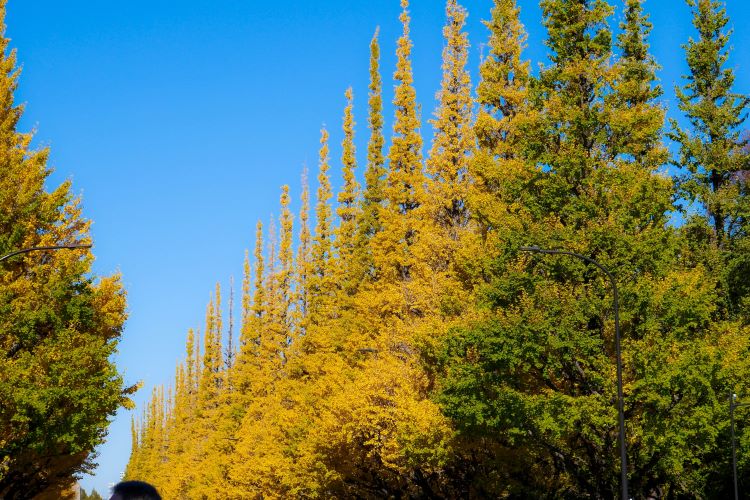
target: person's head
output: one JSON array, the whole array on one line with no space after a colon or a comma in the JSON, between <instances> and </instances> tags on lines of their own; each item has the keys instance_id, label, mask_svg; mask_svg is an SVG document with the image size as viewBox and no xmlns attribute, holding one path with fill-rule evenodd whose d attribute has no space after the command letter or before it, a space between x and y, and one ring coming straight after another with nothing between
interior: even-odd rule
<instances>
[{"instance_id":1,"label":"person's head","mask_svg":"<svg viewBox=\"0 0 750 500\"><path fill-rule=\"evenodd\" d=\"M147 483L139 481L125 481L117 484L113 489L113 493L109 500L161 500L161 498L155 487Z\"/></svg>"}]
</instances>

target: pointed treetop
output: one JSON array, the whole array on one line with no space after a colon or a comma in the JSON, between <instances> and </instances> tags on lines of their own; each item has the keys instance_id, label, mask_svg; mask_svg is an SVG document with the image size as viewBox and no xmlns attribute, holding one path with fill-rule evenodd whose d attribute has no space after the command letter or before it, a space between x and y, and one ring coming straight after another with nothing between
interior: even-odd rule
<instances>
[{"instance_id":1,"label":"pointed treetop","mask_svg":"<svg viewBox=\"0 0 750 500\"><path fill-rule=\"evenodd\" d=\"M332 237L332 229L331 225L332 211L330 203L332 192L330 180L328 172L330 168L329 148L328 144L329 134L324 127L321 131L319 161L319 173L318 178L319 186L317 191L316 214L316 224L312 254L312 259L315 272L319 275L325 274L325 270L331 257Z\"/></svg>"},{"instance_id":2,"label":"pointed treetop","mask_svg":"<svg viewBox=\"0 0 750 500\"><path fill-rule=\"evenodd\" d=\"M524 90L529 80L529 63L521 59L527 36L520 19L520 10L515 0L496 0L490 20L483 22L490 32L489 44L490 54L482 62L480 68L480 81L477 91L478 102L487 114L496 118L511 117L516 114L525 96ZM487 138L481 142L488 142Z\"/></svg>"},{"instance_id":3,"label":"pointed treetop","mask_svg":"<svg viewBox=\"0 0 750 500\"><path fill-rule=\"evenodd\" d=\"M266 309L266 301L264 284L265 282L265 269L263 248L264 250L263 225L259 219L256 224L255 247L254 251L255 267L254 296L251 310L256 319L260 319L264 316ZM255 331L252 336L257 336L259 332Z\"/></svg>"},{"instance_id":4,"label":"pointed treetop","mask_svg":"<svg viewBox=\"0 0 750 500\"><path fill-rule=\"evenodd\" d=\"M281 211L280 226L280 247L279 252L280 274L279 280L282 284L282 288L286 288L290 286L293 269L293 215L289 207L291 202L288 185L283 185L280 199Z\"/></svg>"},{"instance_id":5,"label":"pointed treetop","mask_svg":"<svg viewBox=\"0 0 750 500\"><path fill-rule=\"evenodd\" d=\"M233 276L230 276L230 291L228 309L229 322L227 336L227 344L225 354L225 367L227 371L231 370L234 364L235 352L235 346L233 345L234 327L234 318L233 314L234 304L234 280Z\"/></svg>"},{"instance_id":6,"label":"pointed treetop","mask_svg":"<svg viewBox=\"0 0 750 500\"><path fill-rule=\"evenodd\" d=\"M614 9L604 0L542 0L540 4L543 12L543 23L549 33L545 43L551 49L550 58L554 66L563 66L579 64L581 60L602 60L610 57L612 38L612 33L605 21L612 13Z\"/></svg>"},{"instance_id":7,"label":"pointed treetop","mask_svg":"<svg viewBox=\"0 0 750 500\"><path fill-rule=\"evenodd\" d=\"M432 148L427 163L429 172L436 181L447 183L457 182L465 165L468 152L472 145L470 125L472 103L470 78L467 68L469 45L468 36L464 30L467 16L466 10L458 4L456 0L448 0L446 6L447 23L443 31L446 42L443 52L443 76L438 97L439 105L435 112L435 117L430 121L435 131Z\"/></svg>"},{"instance_id":8,"label":"pointed treetop","mask_svg":"<svg viewBox=\"0 0 750 500\"><path fill-rule=\"evenodd\" d=\"M339 217L339 224L336 230L336 246L339 263L336 269L338 273L336 280L339 287L348 295L353 295L359 282L358 267L354 261L355 248L357 244L357 229L361 208L359 202L359 186L355 175L356 163L354 140L353 93L350 86L345 93L347 104L344 112L343 127L344 134L342 160L342 174L344 183L338 195L338 204L337 213Z\"/></svg>"},{"instance_id":9,"label":"pointed treetop","mask_svg":"<svg viewBox=\"0 0 750 500\"><path fill-rule=\"evenodd\" d=\"M243 269L242 294L241 304L242 306L242 312L241 323L244 331L244 325L250 315L252 302L251 295L251 267L249 255L249 251L246 249L244 254Z\"/></svg>"},{"instance_id":10,"label":"pointed treetop","mask_svg":"<svg viewBox=\"0 0 750 500\"><path fill-rule=\"evenodd\" d=\"M693 23L698 33L698 40L691 38L685 46L689 71L684 87L676 89L680 109L684 112L692 128L691 132L681 129L675 120L671 120L672 130L670 138L680 143L680 157L677 164L686 170L680 181L681 190L687 199L696 200L704 206L714 241L719 248L725 248L735 237L750 231L750 204L745 193L737 189L740 174L747 171L750 156L744 148L749 142L741 134L741 126L746 120L750 97L733 91L735 76L733 68L726 66L729 56L729 40L733 30L727 28L729 21L724 4L716 0L688 0L693 12Z\"/></svg>"},{"instance_id":11,"label":"pointed treetop","mask_svg":"<svg viewBox=\"0 0 750 500\"><path fill-rule=\"evenodd\" d=\"M351 238L353 238L355 212L357 208L356 204L359 194L359 185L356 179L355 171L356 167L356 153L354 141L354 130L355 124L353 116L353 92L350 86L345 93L347 104L344 113L343 127L344 137L342 144L342 156L341 160L343 166L342 173L344 184L337 200L339 205L337 212L342 222L342 226L352 226L343 228L340 226L340 234L351 232Z\"/></svg>"},{"instance_id":12,"label":"pointed treetop","mask_svg":"<svg viewBox=\"0 0 750 500\"><path fill-rule=\"evenodd\" d=\"M439 104L431 123L435 132L432 147L427 161L428 171L430 175L428 182L429 195L428 200L431 205L431 215L438 225L453 232L456 228L465 226L468 221L468 212L466 206L469 186L467 169L469 154L473 146L473 134L471 128L471 116L472 102L470 77L467 68L469 43L465 28L467 13L455 0L448 0L446 4L447 22L443 31L446 42L443 52L443 77L438 95Z\"/></svg>"},{"instance_id":13,"label":"pointed treetop","mask_svg":"<svg viewBox=\"0 0 750 500\"><path fill-rule=\"evenodd\" d=\"M298 266L302 266L309 265L309 255L311 240L311 236L309 224L310 200L308 174L308 169L306 163L302 170L301 181L302 189L300 197L300 212L299 216L300 222L299 242L297 262ZM301 269L299 271L307 271Z\"/></svg>"},{"instance_id":14,"label":"pointed treetop","mask_svg":"<svg viewBox=\"0 0 750 500\"><path fill-rule=\"evenodd\" d=\"M622 53L621 57L623 69L620 79L627 84L620 90L629 105L635 106L657 98L662 94L662 88L651 84L656 81L656 72L659 68L649 50L648 37L652 29L652 25L643 9L643 0L626 0L624 18L620 25L621 32L618 37L618 44Z\"/></svg>"},{"instance_id":15,"label":"pointed treetop","mask_svg":"<svg viewBox=\"0 0 750 500\"><path fill-rule=\"evenodd\" d=\"M284 329L288 331L292 328L290 317L293 299L293 279L294 275L293 248L293 215L289 207L291 202L289 192L289 185L283 185L280 200L281 209L280 226L279 261L278 284L277 315L280 322Z\"/></svg>"},{"instance_id":16,"label":"pointed treetop","mask_svg":"<svg viewBox=\"0 0 750 500\"><path fill-rule=\"evenodd\" d=\"M412 47L409 30L408 0L402 0L403 10L400 17L403 27L403 35L398 39L397 52L397 66L394 77L398 84L395 91L394 102L396 114L393 127L394 134L389 154L390 168L388 172L388 196L390 203L403 213L413 210L423 202L424 192L424 176L422 164L422 138L419 131L420 127L416 98L416 92L413 86L413 76L410 56Z\"/></svg>"},{"instance_id":17,"label":"pointed treetop","mask_svg":"<svg viewBox=\"0 0 750 500\"><path fill-rule=\"evenodd\" d=\"M331 302L333 290L335 286L333 279L333 257L332 252L333 244L332 209L330 202L332 195L331 185L328 172L330 167L329 163L328 132L324 127L321 131L320 168L318 177L319 185L317 192L316 211L316 224L311 252L310 275L308 281L309 286L308 303L309 311L307 324L315 325L319 324L330 316L332 306Z\"/></svg>"},{"instance_id":18,"label":"pointed treetop","mask_svg":"<svg viewBox=\"0 0 750 500\"><path fill-rule=\"evenodd\" d=\"M384 165L385 161L383 151L385 141L383 134L383 123L382 80L379 67L380 51L378 40L379 28L377 28L370 45L370 70L368 126L370 130L370 135L367 148L367 165L365 173L365 189L363 195L363 218L366 225L362 228L362 232L370 235L377 231L377 213L379 205L383 198L383 192L385 172Z\"/></svg>"}]
</instances>

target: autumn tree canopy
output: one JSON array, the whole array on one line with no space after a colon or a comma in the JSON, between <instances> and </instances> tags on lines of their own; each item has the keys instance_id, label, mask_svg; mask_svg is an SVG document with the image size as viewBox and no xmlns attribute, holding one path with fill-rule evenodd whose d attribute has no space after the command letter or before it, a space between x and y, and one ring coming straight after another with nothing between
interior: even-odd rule
<instances>
[{"instance_id":1,"label":"autumn tree canopy","mask_svg":"<svg viewBox=\"0 0 750 500\"><path fill-rule=\"evenodd\" d=\"M392 129L388 138L384 125L379 31L370 44L370 83L367 92L349 88L342 92L343 156L331 159L328 130L322 129L315 199L304 181L301 213L291 214L289 187L281 187L280 217L257 229L254 262L247 258L242 288L240 338L234 363L227 359L219 287L209 305L200 348L197 332L188 332L186 356L170 389L159 388L133 424L133 448L126 477L155 481L166 498L460 498L610 498L620 491L612 292L604 274L583 262L560 256L533 256L518 251L523 246L562 248L595 258L614 273L621 296L626 430L631 491L635 498L724 497L731 489L728 393L745 391L750 347L748 203L748 147L742 131L750 100L733 89L734 71L727 63L731 34L723 5L715 0L687 0L696 31L685 47L689 72L677 97L685 119L669 125L649 41L652 26L642 0L541 0L548 58L537 70L525 56L527 38L516 0L488 1L486 43L477 81L472 83L465 10L457 0L446 0L441 85L427 138L414 85L409 4L401 0L401 34L397 41ZM750 436L741 424L738 429L741 476L750 473ZM359 123L367 125L366 163L357 163L355 136L364 134ZM333 175L341 175L340 192L333 193Z\"/></svg>"},{"instance_id":2,"label":"autumn tree canopy","mask_svg":"<svg viewBox=\"0 0 750 500\"><path fill-rule=\"evenodd\" d=\"M127 396L136 388L127 388L111 359L116 350L126 316L126 297L118 275L99 278L92 274L93 255L87 249L26 253L0 262L0 499L30 498L45 491L65 491L74 483L75 477L93 470L96 446L103 442L109 422L119 408L132 405ZM49 149L32 149L32 134L17 130L24 106L15 103L14 96L20 72L3 27L0 37L0 227L0 255L31 247L90 243L90 221L83 217L80 198L72 194L70 182L64 182L49 192L45 186L52 171L48 165ZM5 17L5 4L0 3L0 23Z\"/></svg>"}]
</instances>

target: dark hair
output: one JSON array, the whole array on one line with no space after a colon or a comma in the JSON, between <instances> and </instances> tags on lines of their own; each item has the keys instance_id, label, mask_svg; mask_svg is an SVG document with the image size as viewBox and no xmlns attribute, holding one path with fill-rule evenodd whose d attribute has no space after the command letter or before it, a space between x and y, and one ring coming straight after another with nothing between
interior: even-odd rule
<instances>
[{"instance_id":1,"label":"dark hair","mask_svg":"<svg viewBox=\"0 0 750 500\"><path fill-rule=\"evenodd\" d=\"M117 484L113 489L113 498L116 494L118 500L162 500L158 492L155 487L145 482L139 481L125 481Z\"/></svg>"}]
</instances>

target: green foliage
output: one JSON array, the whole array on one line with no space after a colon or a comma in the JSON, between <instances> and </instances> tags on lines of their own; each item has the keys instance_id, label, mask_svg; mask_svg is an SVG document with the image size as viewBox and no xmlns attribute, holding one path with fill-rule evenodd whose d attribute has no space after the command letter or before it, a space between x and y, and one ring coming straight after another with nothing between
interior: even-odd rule
<instances>
[{"instance_id":1,"label":"green foliage","mask_svg":"<svg viewBox=\"0 0 750 500\"><path fill-rule=\"evenodd\" d=\"M503 150L495 148L495 162L511 166L494 179L501 199L483 207L482 220L492 221L486 238L494 244L479 297L488 318L454 331L439 356L443 376L438 400L459 428L465 447L485 446L496 463L480 471L475 481L492 485L494 476L504 478L490 490L494 495L507 494L602 497L616 496L619 486L618 471L615 367L611 291L601 272L577 260L558 256L530 257L518 254L518 246L533 244L591 255L615 273L620 288L630 485L637 495L710 494L710 482L726 470L716 456L726 441L727 389L740 383L746 370L747 328L720 314L717 276L688 258L692 242L666 225L673 195L669 180L657 172L668 157L661 143L663 112L653 101L661 94L654 82L655 64L648 53L646 38L650 27L637 1L627 2L623 33L619 38L620 59L613 63L612 36L606 21L612 11L605 1L542 1L552 63L530 82L528 109L508 106L508 99L485 102L501 115L492 134L492 121L483 121L482 137L506 137L518 144L524 166L519 168ZM524 223L509 223L503 212L511 208ZM523 38L519 35L516 44L505 44L509 62ZM480 89L497 88L496 80L480 83ZM505 77L504 93L513 88Z\"/></svg>"},{"instance_id":2,"label":"green foliage","mask_svg":"<svg viewBox=\"0 0 750 500\"><path fill-rule=\"evenodd\" d=\"M97 280L91 273L92 254L83 251L33 252L0 263L0 442L0 498L25 498L48 489L63 488L71 483L73 476L93 469L94 448L103 441L109 421L119 408L131 404L127 396L136 388L124 389L122 378L110 360L115 352L125 317L125 295L117 275ZM23 248L69 243L89 243L89 222L81 217L80 200L72 196L68 181L49 193L44 188L51 170L47 166L48 150L30 150L31 134L19 133L16 128L23 109L12 102L18 76L14 51L8 51L8 40L0 36L0 160L3 172L0 178L0 254ZM0 18L5 15L3 2L0 6Z\"/></svg>"},{"instance_id":3,"label":"green foliage","mask_svg":"<svg viewBox=\"0 0 750 500\"><path fill-rule=\"evenodd\" d=\"M103 499L99 493L94 489L91 490L91 493L87 494L85 490L81 488L81 492L80 499L83 500L103 500Z\"/></svg>"},{"instance_id":4,"label":"green foliage","mask_svg":"<svg viewBox=\"0 0 750 500\"><path fill-rule=\"evenodd\" d=\"M378 35L371 42L368 158L362 195L355 177L353 92L347 91L342 162L343 181L334 217L327 132L323 131L314 238L308 227L308 187L303 188L297 259L292 263L292 219L287 188L283 188L280 242L271 235L267 257L258 227L253 300L249 260L243 285L242 350L233 369L220 361L222 329L218 307L209 310L202 358L189 335L186 363L176 371L174 399L157 390L134 431L128 478L156 478L169 497L532 498L616 498L620 490L614 310L611 283L599 268L571 256L522 254L521 246L563 248L595 259L612 272L619 294L629 479L633 498L724 498L730 489L729 392L746 396L750 357L747 215L747 147L737 134L748 98L731 93L733 72L724 70L727 20L717 1L691 0L700 39L687 45L691 75L680 99L694 132L673 132L682 147L676 162L686 172L676 185L663 171L670 160L664 137L665 112L648 39L652 27L641 0L623 0L620 12L606 0L541 0L550 59L534 77L522 55L526 39L515 0L494 0L476 98L471 94L464 9L454 0L447 0L442 82L433 123L435 134L427 159L422 157L421 119L413 82L408 2L401 0L403 32L398 41L393 136L385 159ZM681 196L707 209L676 227L670 222ZM738 424L740 475L750 474L750 434ZM617 36L610 25L614 16L621 19ZM708 182L719 177L721 190Z\"/></svg>"},{"instance_id":5,"label":"green foliage","mask_svg":"<svg viewBox=\"0 0 750 500\"><path fill-rule=\"evenodd\" d=\"M750 235L750 153L747 136L742 137L740 128L746 119L750 97L733 92L734 70L726 66L729 55L728 47L731 31L727 27L729 22L724 5L716 0L689 0L694 15L693 24L698 33L698 39L691 38L685 49L690 70L684 87L676 89L680 109L686 116L691 126L687 129L680 128L676 121L672 120L670 137L680 145L679 156L674 163L683 170L677 181L679 192L687 205L692 204L700 208L684 228L694 242L695 257L722 277L720 287L726 307L734 314L742 314L748 320L747 306L748 291L743 284L748 270L747 256L747 239Z\"/></svg>"}]
</instances>

